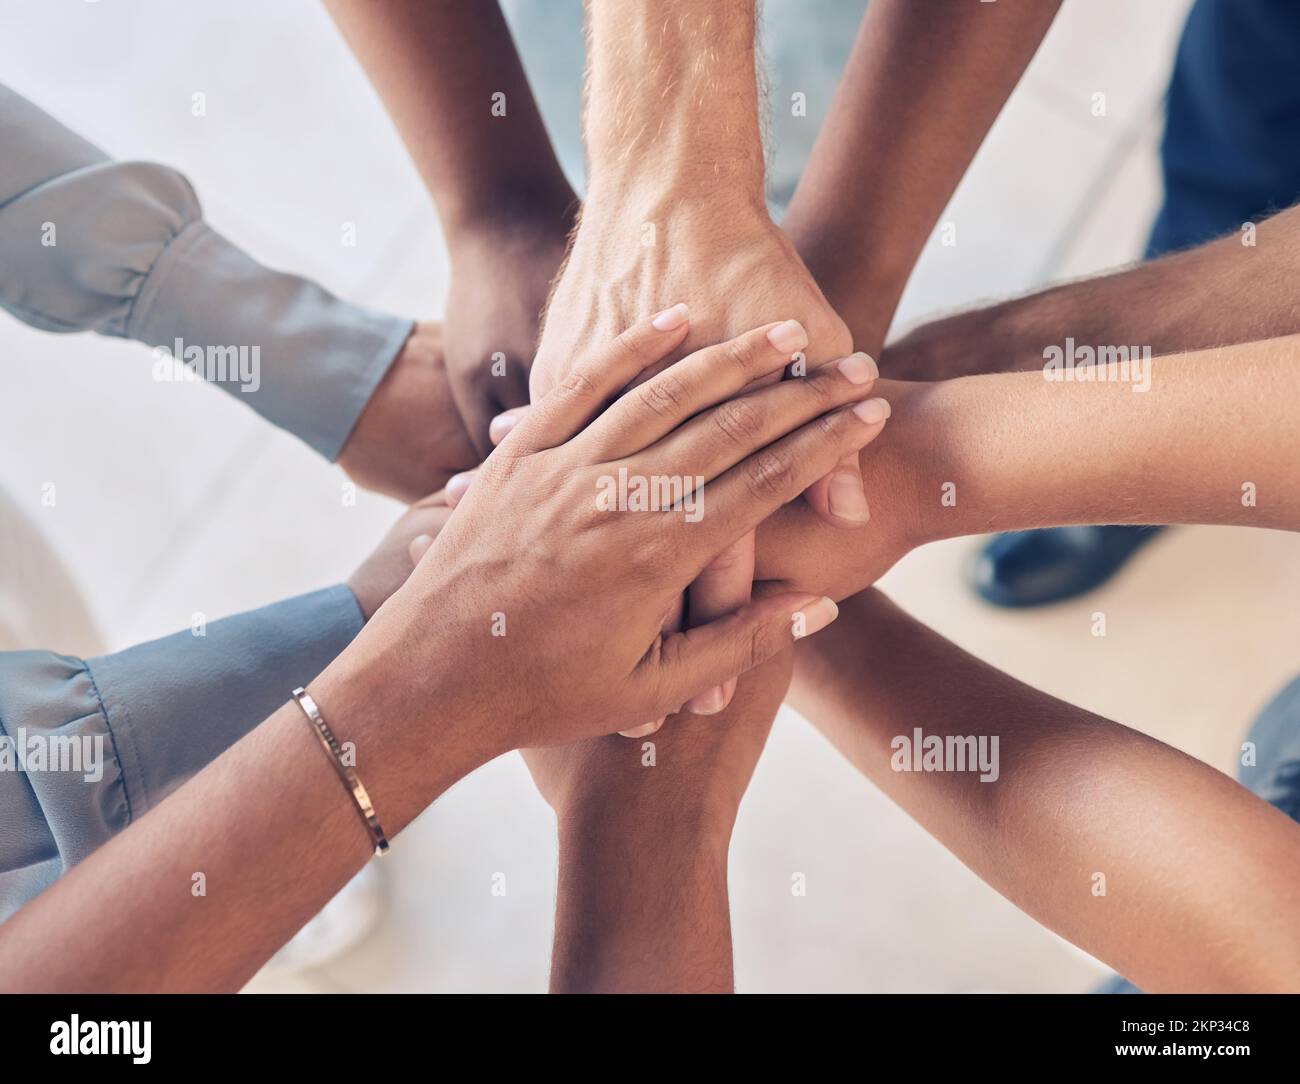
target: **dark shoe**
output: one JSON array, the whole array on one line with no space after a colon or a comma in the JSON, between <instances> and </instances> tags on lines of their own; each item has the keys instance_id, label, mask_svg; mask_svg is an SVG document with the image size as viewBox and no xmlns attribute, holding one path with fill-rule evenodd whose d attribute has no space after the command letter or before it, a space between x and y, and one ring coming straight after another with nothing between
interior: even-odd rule
<instances>
[{"instance_id":1,"label":"dark shoe","mask_svg":"<svg viewBox=\"0 0 1300 1084\"><path fill-rule=\"evenodd\" d=\"M1084 526L1015 532L996 536L978 555L971 565L969 579L978 596L995 605L1014 608L1037 606L1078 596L1094 589L1111 577L1137 549L1163 529L1150 526Z\"/></svg>"}]
</instances>

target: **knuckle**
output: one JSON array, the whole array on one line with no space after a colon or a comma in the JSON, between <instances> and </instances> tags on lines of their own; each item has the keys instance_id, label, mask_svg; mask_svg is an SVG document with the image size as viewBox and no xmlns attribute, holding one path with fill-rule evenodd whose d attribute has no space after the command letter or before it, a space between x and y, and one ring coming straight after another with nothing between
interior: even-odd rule
<instances>
[{"instance_id":1,"label":"knuckle","mask_svg":"<svg viewBox=\"0 0 1300 1084\"><path fill-rule=\"evenodd\" d=\"M748 337L742 337L729 341L724 348L724 356L747 377L753 373L756 367L756 353Z\"/></svg>"},{"instance_id":2,"label":"knuckle","mask_svg":"<svg viewBox=\"0 0 1300 1084\"><path fill-rule=\"evenodd\" d=\"M773 653L769 650L772 631L769 625L760 624L751 628L745 644L743 661L746 665L746 669L752 669L766 660Z\"/></svg>"},{"instance_id":3,"label":"knuckle","mask_svg":"<svg viewBox=\"0 0 1300 1084\"><path fill-rule=\"evenodd\" d=\"M789 450L770 448L752 457L746 468L746 478L751 493L757 498L765 500L783 496L792 484L794 472L794 462Z\"/></svg>"},{"instance_id":4,"label":"knuckle","mask_svg":"<svg viewBox=\"0 0 1300 1084\"><path fill-rule=\"evenodd\" d=\"M821 414L814 423L816 434L825 443L838 445L845 428L843 424L843 418L840 412Z\"/></svg>"},{"instance_id":5,"label":"knuckle","mask_svg":"<svg viewBox=\"0 0 1300 1084\"><path fill-rule=\"evenodd\" d=\"M844 381L836 371L818 374L804 381L804 386L812 400L818 403L828 405L839 401Z\"/></svg>"},{"instance_id":6,"label":"knuckle","mask_svg":"<svg viewBox=\"0 0 1300 1084\"><path fill-rule=\"evenodd\" d=\"M565 400L581 399L594 396L597 390L593 382L581 368L575 368L564 375L554 389L554 394Z\"/></svg>"},{"instance_id":7,"label":"knuckle","mask_svg":"<svg viewBox=\"0 0 1300 1084\"><path fill-rule=\"evenodd\" d=\"M659 417L668 418L677 418L683 413L687 399L686 388L677 376L664 372L645 384L639 386L637 393L641 405L647 410Z\"/></svg>"},{"instance_id":8,"label":"knuckle","mask_svg":"<svg viewBox=\"0 0 1300 1084\"><path fill-rule=\"evenodd\" d=\"M614 339L614 349L618 354L627 356L642 363L649 361L649 351L646 337L635 325L624 329Z\"/></svg>"},{"instance_id":9,"label":"knuckle","mask_svg":"<svg viewBox=\"0 0 1300 1084\"><path fill-rule=\"evenodd\" d=\"M751 401L742 398L728 401L720 405L712 414L712 421L727 441L735 445L746 447L753 446L759 439L763 431L762 417L760 412Z\"/></svg>"}]
</instances>

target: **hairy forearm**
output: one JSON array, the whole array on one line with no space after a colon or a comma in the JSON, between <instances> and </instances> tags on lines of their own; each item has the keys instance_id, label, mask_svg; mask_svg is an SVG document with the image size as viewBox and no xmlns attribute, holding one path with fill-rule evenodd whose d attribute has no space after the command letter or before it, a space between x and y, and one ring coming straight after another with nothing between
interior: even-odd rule
<instances>
[{"instance_id":1,"label":"hairy forearm","mask_svg":"<svg viewBox=\"0 0 1300 1084\"><path fill-rule=\"evenodd\" d=\"M1300 827L1221 773L1153 739L1043 694L976 660L898 610L874 590L845 602L836 626L798 646L793 701L860 770L981 877L1033 916L1150 991L1300 990L1300 927L1292 902L1300 888ZM997 739L996 778L984 783L978 770L910 771L904 741L915 742L917 728L925 736Z\"/></svg>"},{"instance_id":2,"label":"hairy forearm","mask_svg":"<svg viewBox=\"0 0 1300 1084\"><path fill-rule=\"evenodd\" d=\"M589 161L590 205L598 207L610 199L626 204L630 197L645 201L644 212L651 218L656 206L674 199L696 196L722 197L762 208L763 156L759 125L757 76L755 64L755 3L747 0L588 0L590 62L584 129Z\"/></svg>"},{"instance_id":3,"label":"hairy forearm","mask_svg":"<svg viewBox=\"0 0 1300 1084\"><path fill-rule=\"evenodd\" d=\"M477 0L473 3L428 3L423 0L325 0L326 5L384 102L437 205L448 240L454 247L459 233L485 222L518 221L534 216L549 223L567 218L576 200L551 147L504 18L495 0Z\"/></svg>"},{"instance_id":4,"label":"hairy forearm","mask_svg":"<svg viewBox=\"0 0 1300 1084\"><path fill-rule=\"evenodd\" d=\"M889 433L860 457L874 521L858 530L824 528L795 505L784 510L760 529L758 574L843 597L868 585L906 550L928 541L971 534L1085 523L1232 524L1300 531L1300 447L1294 438L1300 392L1300 336L1151 360L1148 392L1135 391L1144 381L1064 382L1046 380L1043 373L1003 373L928 384L877 383L876 391L895 406Z\"/></svg>"},{"instance_id":5,"label":"hairy forearm","mask_svg":"<svg viewBox=\"0 0 1300 1084\"><path fill-rule=\"evenodd\" d=\"M1145 346L1155 355L1204 349L1300 333L1300 309L1292 286L1300 272L1300 210L1297 206L1255 226L1254 235L1239 231L1188 251L945 318L923 326L885 350L880 365L885 375L907 379L934 380L976 373L1042 367L1045 350L1063 343L1067 336L1079 344Z\"/></svg>"},{"instance_id":6,"label":"hairy forearm","mask_svg":"<svg viewBox=\"0 0 1300 1084\"><path fill-rule=\"evenodd\" d=\"M939 18L933 7L910 0L875 0L869 5L842 80L783 225L829 299L849 325L859 348L876 353L917 258L982 141L1044 36L1059 7L1059 0L948 4Z\"/></svg>"}]
</instances>

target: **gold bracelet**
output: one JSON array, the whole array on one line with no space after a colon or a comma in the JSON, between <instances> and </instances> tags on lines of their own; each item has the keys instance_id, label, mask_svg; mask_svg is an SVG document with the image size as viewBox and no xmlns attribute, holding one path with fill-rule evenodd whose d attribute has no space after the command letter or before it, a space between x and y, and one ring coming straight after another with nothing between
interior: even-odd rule
<instances>
[{"instance_id":1,"label":"gold bracelet","mask_svg":"<svg viewBox=\"0 0 1300 1084\"><path fill-rule=\"evenodd\" d=\"M389 843L376 815L368 793L353 769L345 763L340 745L323 718L314 700L303 687L299 687L292 691L292 696L312 725L314 732L328 755L338 775L352 796L373 843L376 855L385 855L389 849Z\"/></svg>"}]
</instances>

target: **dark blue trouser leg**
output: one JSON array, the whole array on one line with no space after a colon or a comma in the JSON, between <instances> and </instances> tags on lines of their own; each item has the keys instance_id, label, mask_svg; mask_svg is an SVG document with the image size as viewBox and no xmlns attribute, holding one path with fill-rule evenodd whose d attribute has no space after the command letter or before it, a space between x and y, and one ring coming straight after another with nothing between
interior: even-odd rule
<instances>
[{"instance_id":1,"label":"dark blue trouser leg","mask_svg":"<svg viewBox=\"0 0 1300 1084\"><path fill-rule=\"evenodd\" d=\"M1196 245L1295 204L1300 197L1300 4L1292 0L1197 0L1182 35L1167 97L1167 118L1161 153L1166 196L1149 238L1148 258Z\"/></svg>"}]
</instances>

